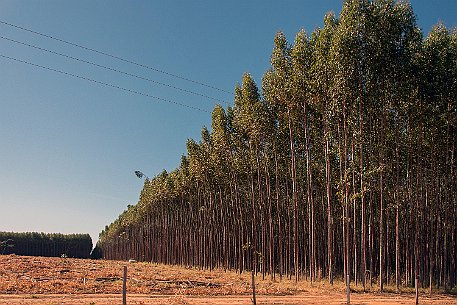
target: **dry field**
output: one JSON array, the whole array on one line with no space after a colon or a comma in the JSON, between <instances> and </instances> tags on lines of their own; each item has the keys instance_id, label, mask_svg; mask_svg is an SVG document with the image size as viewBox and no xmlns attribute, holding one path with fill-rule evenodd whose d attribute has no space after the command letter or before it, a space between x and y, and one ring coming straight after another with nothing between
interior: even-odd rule
<instances>
[{"instance_id":1,"label":"dry field","mask_svg":"<svg viewBox=\"0 0 457 305\"><path fill-rule=\"evenodd\" d=\"M211 271L146 263L132 263L113 261L57 258L30 257L11 255L0 255L0 304L30 304L37 305L74 304L97 305L122 304L122 282L123 266L128 265L127 304L165 304L170 305L203 304L251 304L250 289L250 274L246 273L240 275L233 272L218 270ZM324 281L312 284L303 280L297 284L292 280L285 279L281 281L259 276L256 278L257 304L344 304L346 300L345 289L341 284L329 285ZM414 304L414 296L411 289L399 294L392 293L362 292L360 287L355 287L351 296L351 304ZM457 304L457 297L451 295L435 294L430 297L425 290L421 292L420 304Z\"/></svg>"}]
</instances>

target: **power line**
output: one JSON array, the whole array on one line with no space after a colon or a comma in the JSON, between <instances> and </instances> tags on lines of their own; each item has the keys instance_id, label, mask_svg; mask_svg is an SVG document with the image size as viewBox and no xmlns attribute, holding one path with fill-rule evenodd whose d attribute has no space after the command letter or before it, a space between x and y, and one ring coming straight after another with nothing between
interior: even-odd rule
<instances>
[{"instance_id":1,"label":"power line","mask_svg":"<svg viewBox=\"0 0 457 305\"><path fill-rule=\"evenodd\" d=\"M94 66L125 75L133 77L150 82L156 84L185 92L191 94L209 99L216 103L217 98L189 90L178 87L141 76L123 71L113 68L102 65L65 54L57 52L37 46L9 38L8 37L0 36L0 39L6 40L12 42L46 52L66 58Z\"/></svg>"},{"instance_id":2,"label":"power line","mask_svg":"<svg viewBox=\"0 0 457 305\"><path fill-rule=\"evenodd\" d=\"M170 76L196 84L206 87L233 95L233 93L223 89L221 89L211 85L178 75L167 72L163 70L159 69L146 65L114 55L85 46L65 40L46 34L42 33L26 28L16 25L0 20L0 23L9 26L38 35L51 39L73 46L89 51L97 53L106 56L128 63L160 73Z\"/></svg>"},{"instance_id":3,"label":"power line","mask_svg":"<svg viewBox=\"0 0 457 305\"><path fill-rule=\"evenodd\" d=\"M40 65L34 63L19 59L0 54L0 57L11 60L17 62L22 63L43 69L80 79L108 87L114 88L120 90L138 95L165 102L192 109L197 110L203 112L209 112L209 111L193 106L188 105L184 104L171 100L155 96L149 94L134 90L126 88L116 85L100 81L82 76L63 71L59 70L53 68Z\"/></svg>"}]
</instances>

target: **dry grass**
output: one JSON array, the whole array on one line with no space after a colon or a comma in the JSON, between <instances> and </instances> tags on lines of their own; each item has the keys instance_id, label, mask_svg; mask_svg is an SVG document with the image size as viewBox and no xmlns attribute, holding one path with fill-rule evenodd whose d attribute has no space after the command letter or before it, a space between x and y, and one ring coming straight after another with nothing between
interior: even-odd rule
<instances>
[{"instance_id":1,"label":"dry grass","mask_svg":"<svg viewBox=\"0 0 457 305\"><path fill-rule=\"evenodd\" d=\"M132 294L170 295L167 304L186 305L186 296L237 295L247 295L251 293L251 274L247 272L240 274L230 271L218 269L210 271L196 268L172 266L144 262L132 263L118 261L90 260L63 258L50 258L9 255L0 255L0 294L28 294L32 295L43 294L105 294L120 293L122 289L122 282L123 266L128 265L128 274L127 291ZM259 295L288 295L307 294L320 295L345 294L345 287L342 281L336 281L332 287L325 279L313 283L303 280L296 282L292 279L285 277L280 281L279 276L273 280L269 276L262 279L262 275L256 275L256 290ZM362 285L350 287L353 292L363 292ZM403 288L402 293L414 293L412 288ZM387 285L385 292L395 292L395 288ZM366 289L370 292L377 293L377 286L373 285L373 289ZM429 289L423 289L420 294L427 294Z\"/></svg>"}]
</instances>

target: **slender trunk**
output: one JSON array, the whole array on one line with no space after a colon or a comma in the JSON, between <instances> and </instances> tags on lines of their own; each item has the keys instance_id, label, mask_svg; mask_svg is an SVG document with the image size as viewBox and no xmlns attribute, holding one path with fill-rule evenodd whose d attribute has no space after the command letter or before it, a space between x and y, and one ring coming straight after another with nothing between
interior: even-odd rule
<instances>
[{"instance_id":1,"label":"slender trunk","mask_svg":"<svg viewBox=\"0 0 457 305\"><path fill-rule=\"evenodd\" d=\"M299 279L299 274L298 265L299 261L298 252L298 196L296 178L296 165L295 148L293 130L292 124L291 111L289 106L287 110L288 115L289 135L291 155L291 175L292 181L293 215L293 226L294 248L294 255L293 253L294 261L294 268L295 280L298 281Z\"/></svg>"},{"instance_id":2,"label":"slender trunk","mask_svg":"<svg viewBox=\"0 0 457 305\"><path fill-rule=\"evenodd\" d=\"M353 235L352 239L353 265L355 285L357 286L358 282L358 266L357 262L358 258L357 253L357 216L356 211L357 213L356 204L356 188L355 169L356 167L354 157L355 159L354 139L353 137L351 154L352 170L352 178L353 198L352 202L353 208Z\"/></svg>"},{"instance_id":3,"label":"slender trunk","mask_svg":"<svg viewBox=\"0 0 457 305\"><path fill-rule=\"evenodd\" d=\"M277 156L276 147L275 148L275 152L274 156L275 160L275 187L276 201L277 211L278 231L278 235L279 267L280 281L282 281L283 273L283 262L284 264L283 255L283 242L282 223L281 221L282 217L281 213L282 211L282 207L280 201L280 190L279 171L278 160Z\"/></svg>"},{"instance_id":4,"label":"slender trunk","mask_svg":"<svg viewBox=\"0 0 457 305\"><path fill-rule=\"evenodd\" d=\"M396 218L395 223L396 225L395 230L396 234L395 245L395 271L396 287L396 291L399 292L400 278L400 253L399 218L399 207L400 203L399 192L400 183L399 172L400 168L399 161L399 141L398 128L397 126L396 137L396 181L395 195L396 207Z\"/></svg>"},{"instance_id":5,"label":"slender trunk","mask_svg":"<svg viewBox=\"0 0 457 305\"><path fill-rule=\"evenodd\" d=\"M380 201L380 219L379 228L380 232L379 247L379 286L381 293L383 290L383 268L384 258L383 254L384 248L384 218L383 185L383 169L384 163L383 165L384 160L383 159L382 149L380 146L379 151L379 156L380 170L379 179ZM382 119L383 123L385 121ZM384 124L381 125L384 127ZM379 142L382 143L382 141Z\"/></svg>"},{"instance_id":6,"label":"slender trunk","mask_svg":"<svg viewBox=\"0 0 457 305\"><path fill-rule=\"evenodd\" d=\"M345 247L346 257L346 275L348 278L347 285L350 285L351 270L350 247L350 237L349 227L350 223L349 208L349 183L348 156L348 129L347 122L346 105L343 101L343 123L344 145L343 149L344 165L344 175L343 179L344 187L344 204L345 214L344 218L345 238L346 243Z\"/></svg>"},{"instance_id":7,"label":"slender trunk","mask_svg":"<svg viewBox=\"0 0 457 305\"><path fill-rule=\"evenodd\" d=\"M274 275L275 271L274 264L275 260L274 253L274 237L273 220L272 201L271 194L270 177L270 173L266 164L265 166L265 170L266 174L265 181L267 189L268 214L269 242L269 271L271 279L272 280L274 279Z\"/></svg>"},{"instance_id":8,"label":"slender trunk","mask_svg":"<svg viewBox=\"0 0 457 305\"><path fill-rule=\"evenodd\" d=\"M251 245L252 249L251 254L251 269L254 273L258 270L256 269L257 265L257 262L255 252L256 254L257 248L257 239L256 228L257 224L255 203L255 190L253 173L251 167L250 175L250 179L251 189L250 187L251 195L251 215L252 219L251 224Z\"/></svg>"},{"instance_id":9,"label":"slender trunk","mask_svg":"<svg viewBox=\"0 0 457 305\"><path fill-rule=\"evenodd\" d=\"M305 102L303 103L304 115L304 122L305 144L305 155L306 159L307 179L307 198L309 210L309 221L310 249L309 254L310 274L310 278L311 284L314 280L315 276L315 243L314 220L314 210L313 189L312 174L310 145L310 138L308 132L308 124L307 103Z\"/></svg>"},{"instance_id":10,"label":"slender trunk","mask_svg":"<svg viewBox=\"0 0 457 305\"><path fill-rule=\"evenodd\" d=\"M328 277L329 283L333 285L333 225L333 221L331 207L331 175L329 151L329 141L328 128L326 123L324 123L325 147L326 176L326 182L327 204L327 216L328 220L327 224L328 226L327 230L328 262Z\"/></svg>"},{"instance_id":11,"label":"slender trunk","mask_svg":"<svg viewBox=\"0 0 457 305\"><path fill-rule=\"evenodd\" d=\"M343 258L343 281L345 281L347 277L347 257L346 228L345 224L346 222L346 210L345 201L343 197L344 195L343 189L345 184L343 176L343 155L341 149L341 141L338 141L338 149L339 163L340 197L340 201L343 207L342 212L343 214L341 220L342 230L342 234L343 252L342 250ZM341 139L341 133L340 122L338 122L338 139Z\"/></svg>"}]
</instances>

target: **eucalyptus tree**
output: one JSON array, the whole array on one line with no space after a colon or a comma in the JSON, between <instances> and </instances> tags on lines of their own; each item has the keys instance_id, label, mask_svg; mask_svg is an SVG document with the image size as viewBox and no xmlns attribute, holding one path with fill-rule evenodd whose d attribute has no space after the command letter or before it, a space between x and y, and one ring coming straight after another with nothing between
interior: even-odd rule
<instances>
[{"instance_id":1,"label":"eucalyptus tree","mask_svg":"<svg viewBox=\"0 0 457 305\"><path fill-rule=\"evenodd\" d=\"M216 188L218 188L219 202L218 212L220 213L218 216L218 220L222 226L222 255L224 258L224 267L228 269L229 249L229 242L228 237L231 232L228 232L228 228L235 226L232 222L235 218L233 211L233 204L229 204L230 200L224 202L224 198L227 198L227 181L229 181L231 194L234 194L233 185L233 170L231 167L231 159L229 139L227 124L227 117L223 108L219 105L217 105L212 112L212 121L211 140L213 148L211 156L211 162L215 169ZM224 219L224 213L226 219Z\"/></svg>"},{"instance_id":2,"label":"eucalyptus tree","mask_svg":"<svg viewBox=\"0 0 457 305\"><path fill-rule=\"evenodd\" d=\"M367 2L355 0L344 2L338 25L335 32L330 51L333 69L333 73L332 85L330 89L332 100L331 108L336 116L336 132L337 152L339 163L339 168L338 197L342 207L343 207L342 226L344 250L343 254L344 266L344 277L346 278L351 275L350 268L351 263L350 254L350 222L349 205L351 204L349 195L350 189L350 172L355 170L354 165L354 155L347 150L353 145L348 141L353 141L354 129L355 122L354 118L357 107L356 103L361 101L360 88L363 81L361 73L361 63L360 56L365 55L361 50L361 41L362 37L361 18L367 8Z\"/></svg>"},{"instance_id":3,"label":"eucalyptus tree","mask_svg":"<svg viewBox=\"0 0 457 305\"><path fill-rule=\"evenodd\" d=\"M31 256L59 257L63 256L77 258L89 258L92 248L92 240L89 234L71 234L49 233L27 232L0 232L0 254L11 254Z\"/></svg>"},{"instance_id":4,"label":"eucalyptus tree","mask_svg":"<svg viewBox=\"0 0 457 305\"><path fill-rule=\"evenodd\" d=\"M427 247L429 251L429 281L430 293L434 283L443 283L446 288L450 280L447 260L450 255L450 240L452 243L452 223L455 219L450 219L447 215L455 215L455 187L455 175L453 171L455 167L454 159L456 127L455 120L457 91L456 86L456 61L457 57L455 45L455 37L443 25L439 24L432 29L424 43L423 55L424 77L421 98L425 101L424 114L424 124L427 132L424 136L429 156L426 166L433 171L426 171L425 189L430 193L429 219ZM442 270L443 275L439 281L434 269L443 261L444 270Z\"/></svg>"},{"instance_id":5,"label":"eucalyptus tree","mask_svg":"<svg viewBox=\"0 0 457 305\"><path fill-rule=\"evenodd\" d=\"M313 190L315 189L313 181L313 167L312 160L316 159L312 154L312 148L316 147L317 141L314 143L312 132L316 132L313 127L317 127L316 110L316 106L312 98L310 89L312 57L313 47L305 31L301 30L297 34L293 45L291 49L291 75L290 79L293 104L302 109L302 117L304 153L305 157L306 179L306 193L308 212L308 218L309 270L310 280L313 281L317 270L316 261L316 244L314 220L315 216L314 209L314 201ZM298 260L296 263L298 267Z\"/></svg>"},{"instance_id":6,"label":"eucalyptus tree","mask_svg":"<svg viewBox=\"0 0 457 305\"><path fill-rule=\"evenodd\" d=\"M275 99L275 92L278 88L277 81L272 69L271 69L264 74L262 81L262 91L271 121L271 129L269 133L270 158L275 167L271 171L274 177L274 209L270 209L277 215L270 215L270 222L274 222L277 229L277 241L276 262L278 266L277 272L282 280L283 275L290 272L292 263L290 259L293 255L290 247L292 238L291 231L291 219L289 201L289 186L291 178L290 162L291 154L289 149L290 145L290 126L286 108L283 103L278 103ZM272 228L269 233L273 236ZM287 49L287 41L285 47Z\"/></svg>"},{"instance_id":7,"label":"eucalyptus tree","mask_svg":"<svg viewBox=\"0 0 457 305\"><path fill-rule=\"evenodd\" d=\"M299 268L298 264L299 256L299 234L298 230L299 188L297 177L297 158L296 143L299 130L299 121L301 104L297 104L297 100L293 98L291 77L292 73L292 64L291 51L283 32L278 32L275 37L271 60L272 69L265 73L263 81L264 97L269 104L275 107L280 121L284 118L288 129L290 156L290 175L292 187L293 225L293 240L294 248L293 253L294 263L293 268L296 280L299 280Z\"/></svg>"},{"instance_id":8,"label":"eucalyptus tree","mask_svg":"<svg viewBox=\"0 0 457 305\"><path fill-rule=\"evenodd\" d=\"M260 237L264 236L265 217L262 211L266 208L263 187L263 167L261 163L265 153L267 133L269 128L269 116L265 104L261 101L257 86L251 76L247 73L243 75L241 88L238 88L238 94L235 100L233 124L240 138L240 142L248 153L248 176L250 188L251 218L251 249L252 255L251 259L253 272L257 271L257 253L261 252L260 246L265 245L265 240L259 243ZM262 268L263 272L266 268ZM257 222L260 221L260 226ZM259 235L259 229L261 234Z\"/></svg>"},{"instance_id":9,"label":"eucalyptus tree","mask_svg":"<svg viewBox=\"0 0 457 305\"><path fill-rule=\"evenodd\" d=\"M451 34L451 46L454 59L453 61L454 81L452 88L454 95L453 99L449 102L447 119L448 123L447 142L447 166L449 177L447 186L449 191L447 199L451 204L450 210L452 215L457 215L457 164L455 155L457 147L457 80L457 29L454 29ZM449 273L450 275L450 287L456 286L457 262L457 217L452 218L448 222L450 227L451 235L451 260ZM449 190L455 190L453 192Z\"/></svg>"},{"instance_id":10,"label":"eucalyptus tree","mask_svg":"<svg viewBox=\"0 0 457 305\"><path fill-rule=\"evenodd\" d=\"M331 86L332 76L332 69L329 55L334 33L338 23L336 16L332 13L328 13L324 19L324 27L315 31L312 38L314 47L312 64L311 69L310 85L314 102L322 120L323 130L325 165L325 181L327 208L327 249L328 279L330 284L333 284L334 259L333 258L333 222L332 203L333 199L332 194L332 183L331 152L331 136L332 112L330 107L331 103L331 97L328 92Z\"/></svg>"},{"instance_id":11,"label":"eucalyptus tree","mask_svg":"<svg viewBox=\"0 0 457 305\"><path fill-rule=\"evenodd\" d=\"M213 111L211 131L203 127L200 141L187 140L187 156L182 156L179 168L146 180L137 205L131 206L101 233L99 243L105 257L121 259L130 256L167 263L188 264L210 269L217 267L266 272L292 275L309 274L312 282L324 271L332 284L335 274L365 284L367 272L379 280L379 290L392 278L394 265L397 290L403 277L409 286L414 276L420 276L423 286L427 274L430 289L434 286L452 287L455 283L456 263L456 160L457 33L438 25L424 41L415 21L414 14L408 2L388 0L347 0L339 17L329 14L324 18L324 27L314 31L311 40L302 29L290 47L283 33L276 33L270 67L262 79L262 98L252 77L245 73L240 85L235 88L234 107L226 110L217 105Z\"/></svg>"},{"instance_id":12,"label":"eucalyptus tree","mask_svg":"<svg viewBox=\"0 0 457 305\"><path fill-rule=\"evenodd\" d=\"M401 103L405 98L411 96L407 91L408 81L411 76L410 66L420 40L419 30L416 25L415 18L410 6L406 3L384 0L372 2L370 13L369 27L367 31L369 55L368 68L370 70L369 89L372 100L371 105L377 114L374 118L380 126L377 138L373 139L378 153L377 165L379 166L380 237L379 246L379 277L381 291L386 273L388 278L390 265L389 256L389 245L389 237L384 234L385 230L389 233L391 229L390 220L390 209L396 209L396 230L395 248L396 282L399 282L399 195L400 171L401 167L399 156L400 135L404 129L404 116ZM389 193L393 194L393 200L389 197ZM397 143L393 147L388 144ZM382 181L385 176L387 182ZM394 180L397 184L391 184ZM395 162L388 162L395 159Z\"/></svg>"},{"instance_id":13,"label":"eucalyptus tree","mask_svg":"<svg viewBox=\"0 0 457 305\"><path fill-rule=\"evenodd\" d=\"M203 159L201 148L193 139L189 139L186 144L189 163L189 172L195 184L196 195L192 203L196 211L196 215L193 216L198 218L198 227L194 229L197 231L196 241L196 247L198 247L198 253L196 253L196 264L200 266L204 266L205 262L204 258L205 254L204 240L206 231L205 228L207 221L203 218L206 208L203 202L204 193L203 188L203 184L205 180L205 173L202 165Z\"/></svg>"},{"instance_id":14,"label":"eucalyptus tree","mask_svg":"<svg viewBox=\"0 0 457 305\"><path fill-rule=\"evenodd\" d=\"M247 211L248 191L246 185L249 185L248 178L249 159L248 157L250 153L244 140L243 131L239 129L235 121L235 116L236 116L234 108L230 107L227 110L227 123L228 141L231 159L231 166L233 169L232 177L233 181L233 191L232 198L236 215L239 235L236 245L238 258L237 263L238 264L237 269L240 273L248 267L249 256L246 250L246 245L249 244L248 240L252 237L249 233L249 214ZM235 101L238 101L242 99L242 92L241 88L238 84L235 88Z\"/></svg>"}]
</instances>

